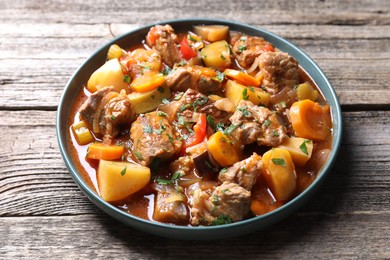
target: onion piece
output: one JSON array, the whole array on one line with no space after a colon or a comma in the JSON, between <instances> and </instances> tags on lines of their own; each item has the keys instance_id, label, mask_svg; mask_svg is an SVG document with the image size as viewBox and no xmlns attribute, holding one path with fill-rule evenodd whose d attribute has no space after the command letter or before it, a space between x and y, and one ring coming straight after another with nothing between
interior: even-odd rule
<instances>
[{"instance_id":1,"label":"onion piece","mask_svg":"<svg viewBox=\"0 0 390 260\"><path fill-rule=\"evenodd\" d=\"M113 98L118 96L120 94L118 93L113 91L108 93L103 97L103 98L100 103L93 116L93 122L92 126L94 134L95 133L100 133L99 124L100 116L102 111L107 103Z\"/></svg>"},{"instance_id":2,"label":"onion piece","mask_svg":"<svg viewBox=\"0 0 390 260\"><path fill-rule=\"evenodd\" d=\"M287 101L290 97L288 94L291 90L291 88L285 88L279 92L275 94L271 95L270 102L273 104L277 104L283 101Z\"/></svg>"},{"instance_id":3,"label":"onion piece","mask_svg":"<svg viewBox=\"0 0 390 260\"><path fill-rule=\"evenodd\" d=\"M259 56L257 57L256 57L250 68L247 70L247 73L251 73L252 72L259 66L260 56Z\"/></svg>"}]
</instances>

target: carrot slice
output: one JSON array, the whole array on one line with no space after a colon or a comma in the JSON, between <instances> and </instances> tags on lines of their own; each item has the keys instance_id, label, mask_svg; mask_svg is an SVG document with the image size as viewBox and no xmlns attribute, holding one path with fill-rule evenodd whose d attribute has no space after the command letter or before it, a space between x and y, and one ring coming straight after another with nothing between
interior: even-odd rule
<instances>
[{"instance_id":1,"label":"carrot slice","mask_svg":"<svg viewBox=\"0 0 390 260\"><path fill-rule=\"evenodd\" d=\"M237 145L224 134L223 133L218 131L214 134L208 139L208 149L211 154L216 161L223 167L230 166L239 161L239 152L237 148Z\"/></svg>"},{"instance_id":2,"label":"carrot slice","mask_svg":"<svg viewBox=\"0 0 390 260\"><path fill-rule=\"evenodd\" d=\"M322 106L318 103L307 99L293 103L290 109L290 117L291 121L294 131L297 136L313 140L320 141L324 141L329 134L329 128L331 123L330 116L330 109L328 105Z\"/></svg>"},{"instance_id":3,"label":"carrot slice","mask_svg":"<svg viewBox=\"0 0 390 260\"><path fill-rule=\"evenodd\" d=\"M152 71L146 71L144 74L139 77L134 79L130 85L130 86L133 91L140 92L146 92L151 91L157 88L163 84L165 80L164 76L162 74Z\"/></svg>"},{"instance_id":4,"label":"carrot slice","mask_svg":"<svg viewBox=\"0 0 390 260\"><path fill-rule=\"evenodd\" d=\"M246 85L247 86L254 86L256 87L260 85L260 81L254 77L243 72L238 70L230 69L226 69L224 72L224 73L227 77L235 80L242 84Z\"/></svg>"},{"instance_id":5,"label":"carrot slice","mask_svg":"<svg viewBox=\"0 0 390 260\"><path fill-rule=\"evenodd\" d=\"M120 159L122 156L124 152L124 147L115 145L106 145L102 143L93 143L88 147L87 158L92 159L96 159L111 160Z\"/></svg>"}]
</instances>

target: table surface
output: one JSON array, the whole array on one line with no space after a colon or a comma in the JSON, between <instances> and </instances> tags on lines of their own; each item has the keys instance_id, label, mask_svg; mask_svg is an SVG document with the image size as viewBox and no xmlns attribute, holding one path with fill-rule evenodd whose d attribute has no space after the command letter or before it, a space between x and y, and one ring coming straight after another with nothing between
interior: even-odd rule
<instances>
[{"instance_id":1,"label":"table surface","mask_svg":"<svg viewBox=\"0 0 390 260\"><path fill-rule=\"evenodd\" d=\"M58 0L44 1L0 0L0 7L0 258L26 257L30 259L45 258L128 258L141 259L190 257L194 258L239 258L334 259L338 258L381 259L390 258L390 5L390 1L382 0L254 1L207 0L172 2L165 0L124 1ZM55 121L57 105L67 81L80 64L99 47L115 37L137 27L158 21L189 17L196 18L217 18L233 20L264 28L289 40L305 51L319 64L331 81L339 97L343 109L344 131L340 154L329 176L317 194L298 212L278 223L261 231L234 239L223 239L209 242L172 240L153 236L120 224L96 208L83 194L72 180L59 152L55 131Z\"/></svg>"}]
</instances>

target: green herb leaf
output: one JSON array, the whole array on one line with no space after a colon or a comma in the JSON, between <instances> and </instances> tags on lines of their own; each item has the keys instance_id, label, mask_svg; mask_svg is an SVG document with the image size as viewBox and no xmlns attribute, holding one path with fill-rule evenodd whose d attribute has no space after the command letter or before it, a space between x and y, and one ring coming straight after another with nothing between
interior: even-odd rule
<instances>
[{"instance_id":1,"label":"green herb leaf","mask_svg":"<svg viewBox=\"0 0 390 260\"><path fill-rule=\"evenodd\" d=\"M218 81L218 82L222 82L224 79L225 75L226 74L217 70L217 72L216 70L217 76L216 76L212 78Z\"/></svg>"},{"instance_id":2,"label":"green herb leaf","mask_svg":"<svg viewBox=\"0 0 390 260\"><path fill-rule=\"evenodd\" d=\"M265 120L263 124L264 127L266 127L270 125L272 123L268 120Z\"/></svg>"},{"instance_id":3,"label":"green herb leaf","mask_svg":"<svg viewBox=\"0 0 390 260\"><path fill-rule=\"evenodd\" d=\"M246 106L244 106L237 109L242 113L242 115L245 117L250 117L252 115L250 111L246 109L249 107Z\"/></svg>"},{"instance_id":4,"label":"green herb leaf","mask_svg":"<svg viewBox=\"0 0 390 260\"><path fill-rule=\"evenodd\" d=\"M134 153L138 160L141 160L139 161L143 160L143 158L140 152L136 151Z\"/></svg>"},{"instance_id":5,"label":"green herb leaf","mask_svg":"<svg viewBox=\"0 0 390 260\"><path fill-rule=\"evenodd\" d=\"M162 179L158 178L157 180L156 178L156 182L161 185L166 185L173 184L173 181L171 180Z\"/></svg>"},{"instance_id":6,"label":"green herb leaf","mask_svg":"<svg viewBox=\"0 0 390 260\"><path fill-rule=\"evenodd\" d=\"M111 118L112 121L116 120L116 117L112 115Z\"/></svg>"},{"instance_id":7,"label":"green herb leaf","mask_svg":"<svg viewBox=\"0 0 390 260\"><path fill-rule=\"evenodd\" d=\"M222 53L220 56L222 60L226 60L226 58Z\"/></svg>"},{"instance_id":8,"label":"green herb leaf","mask_svg":"<svg viewBox=\"0 0 390 260\"><path fill-rule=\"evenodd\" d=\"M143 130L144 133L152 133L152 127L150 125L146 125Z\"/></svg>"},{"instance_id":9,"label":"green herb leaf","mask_svg":"<svg viewBox=\"0 0 390 260\"><path fill-rule=\"evenodd\" d=\"M121 176L125 175L127 170L127 165L121 172Z\"/></svg>"},{"instance_id":10,"label":"green herb leaf","mask_svg":"<svg viewBox=\"0 0 390 260\"><path fill-rule=\"evenodd\" d=\"M228 224L233 222L232 218L228 215L224 214L222 214L220 215L211 222L211 225L221 225Z\"/></svg>"},{"instance_id":11,"label":"green herb leaf","mask_svg":"<svg viewBox=\"0 0 390 260\"><path fill-rule=\"evenodd\" d=\"M280 104L282 108L286 108L286 102L284 101L283 100Z\"/></svg>"},{"instance_id":12,"label":"green herb leaf","mask_svg":"<svg viewBox=\"0 0 390 260\"><path fill-rule=\"evenodd\" d=\"M248 87L251 92L254 92L254 88L251 86Z\"/></svg>"},{"instance_id":13,"label":"green herb leaf","mask_svg":"<svg viewBox=\"0 0 390 260\"><path fill-rule=\"evenodd\" d=\"M191 106L191 104L184 104L180 106L179 111L182 112Z\"/></svg>"},{"instance_id":14,"label":"green herb leaf","mask_svg":"<svg viewBox=\"0 0 390 260\"><path fill-rule=\"evenodd\" d=\"M224 131L225 136L226 135L230 135L236 128L240 126L241 125L237 125L231 124L231 125L227 127Z\"/></svg>"},{"instance_id":15,"label":"green herb leaf","mask_svg":"<svg viewBox=\"0 0 390 260\"><path fill-rule=\"evenodd\" d=\"M174 143L174 139L172 137L172 135L171 137L168 133L166 134L170 142L170 143Z\"/></svg>"},{"instance_id":16,"label":"green herb leaf","mask_svg":"<svg viewBox=\"0 0 390 260\"><path fill-rule=\"evenodd\" d=\"M123 79L123 82L130 83L131 79L129 75L126 74Z\"/></svg>"},{"instance_id":17,"label":"green herb leaf","mask_svg":"<svg viewBox=\"0 0 390 260\"><path fill-rule=\"evenodd\" d=\"M177 101L181 99L181 98L184 94L184 92L179 92L179 94L178 92L174 98L175 101Z\"/></svg>"},{"instance_id":18,"label":"green herb leaf","mask_svg":"<svg viewBox=\"0 0 390 260\"><path fill-rule=\"evenodd\" d=\"M241 36L240 39L240 41L246 41L247 40L247 36Z\"/></svg>"},{"instance_id":19,"label":"green herb leaf","mask_svg":"<svg viewBox=\"0 0 390 260\"><path fill-rule=\"evenodd\" d=\"M197 39L192 36L193 35L188 34L188 39L193 42L197 42Z\"/></svg>"},{"instance_id":20,"label":"green herb leaf","mask_svg":"<svg viewBox=\"0 0 390 260\"><path fill-rule=\"evenodd\" d=\"M179 171L177 171L172 175L171 180L173 181L178 180L182 175L183 174Z\"/></svg>"},{"instance_id":21,"label":"green herb leaf","mask_svg":"<svg viewBox=\"0 0 390 260\"><path fill-rule=\"evenodd\" d=\"M162 72L164 76L165 76L169 75L172 71L172 69L170 69L170 68L166 66L166 68L165 66Z\"/></svg>"},{"instance_id":22,"label":"green herb leaf","mask_svg":"<svg viewBox=\"0 0 390 260\"><path fill-rule=\"evenodd\" d=\"M239 47L238 45L238 51L240 52L242 52L247 49L245 48L248 46L244 45L240 45Z\"/></svg>"},{"instance_id":23,"label":"green herb leaf","mask_svg":"<svg viewBox=\"0 0 390 260\"><path fill-rule=\"evenodd\" d=\"M279 135L278 131L276 130L273 131L273 136L274 136L278 137Z\"/></svg>"},{"instance_id":24,"label":"green herb leaf","mask_svg":"<svg viewBox=\"0 0 390 260\"><path fill-rule=\"evenodd\" d=\"M157 113L157 115L162 117L166 117L168 115L164 112L160 111Z\"/></svg>"},{"instance_id":25,"label":"green herb leaf","mask_svg":"<svg viewBox=\"0 0 390 260\"><path fill-rule=\"evenodd\" d=\"M224 173L228 171L228 168L226 167L224 168L223 168L219 171L222 173Z\"/></svg>"},{"instance_id":26,"label":"green herb leaf","mask_svg":"<svg viewBox=\"0 0 390 260\"><path fill-rule=\"evenodd\" d=\"M310 143L312 141L308 140L304 140L300 146L299 147L301 151L307 155L308 155L308 153L306 143Z\"/></svg>"},{"instance_id":27,"label":"green herb leaf","mask_svg":"<svg viewBox=\"0 0 390 260\"><path fill-rule=\"evenodd\" d=\"M162 100L163 105L164 104L169 104L170 102L168 99L164 98Z\"/></svg>"},{"instance_id":28,"label":"green herb leaf","mask_svg":"<svg viewBox=\"0 0 390 260\"><path fill-rule=\"evenodd\" d=\"M276 165L280 165L286 167L286 164L283 158L273 158L271 159L274 164Z\"/></svg>"},{"instance_id":29,"label":"green herb leaf","mask_svg":"<svg viewBox=\"0 0 390 260\"><path fill-rule=\"evenodd\" d=\"M249 98L248 94L247 93L247 88L244 88L242 91L242 95L244 100L248 100Z\"/></svg>"}]
</instances>

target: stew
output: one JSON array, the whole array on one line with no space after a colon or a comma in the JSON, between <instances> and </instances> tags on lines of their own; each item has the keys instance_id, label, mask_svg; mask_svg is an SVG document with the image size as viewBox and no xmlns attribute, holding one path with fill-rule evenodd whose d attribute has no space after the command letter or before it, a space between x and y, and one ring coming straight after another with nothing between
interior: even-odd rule
<instances>
[{"instance_id":1,"label":"stew","mask_svg":"<svg viewBox=\"0 0 390 260\"><path fill-rule=\"evenodd\" d=\"M332 124L329 106L313 80L299 65L295 58L279 50L261 37L246 35L221 25L200 25L187 32L177 32L169 25L156 25L150 29L143 42L125 49L113 44L107 54L107 61L92 74L74 101L69 122L69 140L72 156L85 180L104 200L131 214L148 220L190 226L227 224L267 213L279 207L299 194L310 185L327 159L331 148Z\"/></svg>"}]
</instances>

